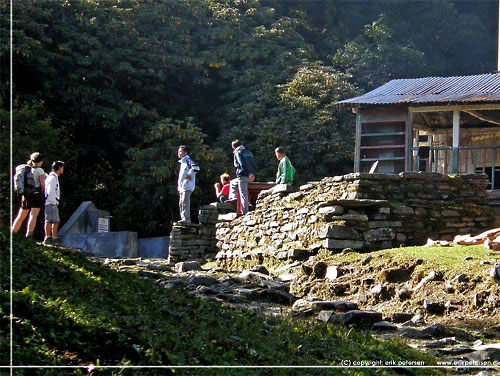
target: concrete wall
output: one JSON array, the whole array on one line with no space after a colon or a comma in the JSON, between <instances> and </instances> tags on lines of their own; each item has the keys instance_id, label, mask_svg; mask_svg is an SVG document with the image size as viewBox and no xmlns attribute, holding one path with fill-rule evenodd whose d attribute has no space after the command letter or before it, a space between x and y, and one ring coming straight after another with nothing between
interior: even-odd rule
<instances>
[{"instance_id":1,"label":"concrete wall","mask_svg":"<svg viewBox=\"0 0 500 376\"><path fill-rule=\"evenodd\" d=\"M96 256L107 257L138 257L138 247L137 232L132 232L124 231L122 232L92 233L78 234L70 234L62 236L61 240L64 245L75 248L81 249Z\"/></svg>"},{"instance_id":2,"label":"concrete wall","mask_svg":"<svg viewBox=\"0 0 500 376\"><path fill-rule=\"evenodd\" d=\"M168 258L169 243L170 237L155 237L153 238L148 238L138 239L138 256L145 258Z\"/></svg>"}]
</instances>

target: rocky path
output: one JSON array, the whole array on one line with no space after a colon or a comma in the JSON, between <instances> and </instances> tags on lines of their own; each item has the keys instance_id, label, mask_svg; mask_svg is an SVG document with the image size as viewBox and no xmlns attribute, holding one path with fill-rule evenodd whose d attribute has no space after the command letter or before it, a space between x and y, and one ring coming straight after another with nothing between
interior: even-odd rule
<instances>
[{"instance_id":1,"label":"rocky path","mask_svg":"<svg viewBox=\"0 0 500 376\"><path fill-rule=\"evenodd\" d=\"M248 308L269 315L285 315L290 314L299 319L314 319L329 323L336 323L369 331L373 335L381 339L390 339L401 338L416 349L430 353L439 358L443 365L454 366L450 369L450 374L482 375L500 375L500 326L491 326L479 329L470 327L459 321L452 325L440 323L431 316L425 317L418 314L404 313L395 313L386 318L381 312L358 309L358 303L351 301L329 301L300 299L289 293L291 276L286 269L292 269L290 265L274 272L272 276L264 266L257 266L250 270L231 272L217 268L214 264L201 265L199 261L189 261L171 264L162 259L96 259L117 271L138 273L142 277L154 280L166 289L182 289L199 298L228 306Z\"/></svg>"}]
</instances>

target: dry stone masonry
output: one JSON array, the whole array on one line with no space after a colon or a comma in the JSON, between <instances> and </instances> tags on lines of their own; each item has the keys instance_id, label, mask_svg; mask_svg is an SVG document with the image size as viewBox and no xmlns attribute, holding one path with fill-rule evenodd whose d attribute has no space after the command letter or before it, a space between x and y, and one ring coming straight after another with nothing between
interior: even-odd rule
<instances>
[{"instance_id":1,"label":"dry stone masonry","mask_svg":"<svg viewBox=\"0 0 500 376\"><path fill-rule=\"evenodd\" d=\"M428 238L450 240L457 234L475 234L490 228L495 221L495 213L486 202L487 176L480 174L457 176L448 176L432 173L373 174L364 173L355 173L342 176L328 177L319 182L306 184L297 189L287 185L278 185L271 189L260 193L255 210L230 222L218 222L216 232L218 252L216 257L220 265L229 268L238 267L236 260L241 259L262 263L266 259L303 259L323 248L336 252L348 248L363 251L383 249L400 246L423 245Z\"/></svg>"},{"instance_id":2,"label":"dry stone masonry","mask_svg":"<svg viewBox=\"0 0 500 376\"><path fill-rule=\"evenodd\" d=\"M169 252L169 258L171 262L176 262L186 260L202 258L208 255L214 255L216 251L216 240L215 236L216 230L215 224L219 222L218 217L234 210L232 204L217 203L201 206L198 214L199 224L183 225L178 225L174 224L170 235Z\"/></svg>"}]
</instances>

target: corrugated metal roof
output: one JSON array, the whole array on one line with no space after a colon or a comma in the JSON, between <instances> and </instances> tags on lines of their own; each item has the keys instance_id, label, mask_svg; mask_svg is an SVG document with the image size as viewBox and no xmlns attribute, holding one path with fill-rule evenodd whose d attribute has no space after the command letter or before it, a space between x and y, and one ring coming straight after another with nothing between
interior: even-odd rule
<instances>
[{"instance_id":1,"label":"corrugated metal roof","mask_svg":"<svg viewBox=\"0 0 500 376\"><path fill-rule=\"evenodd\" d=\"M443 77L433 77L410 79L400 79L392 80L385 84L361 96L337 102L338 105L349 107L372 106L378 105L401 104L419 104L423 105L428 104L441 105L445 104L486 103L491 103L500 102L500 73L465 76Z\"/></svg>"}]
</instances>

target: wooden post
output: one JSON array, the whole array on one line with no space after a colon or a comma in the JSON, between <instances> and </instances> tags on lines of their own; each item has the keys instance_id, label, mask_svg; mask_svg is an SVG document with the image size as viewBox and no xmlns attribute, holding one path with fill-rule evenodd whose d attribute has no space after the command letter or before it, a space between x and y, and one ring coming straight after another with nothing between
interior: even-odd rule
<instances>
[{"instance_id":1,"label":"wooden post","mask_svg":"<svg viewBox=\"0 0 500 376\"><path fill-rule=\"evenodd\" d=\"M412 147L413 145L413 117L412 112L409 111L407 115L407 119L406 140L406 148L405 157L406 155L405 162L404 171L407 172L412 171L413 159Z\"/></svg>"},{"instance_id":2,"label":"wooden post","mask_svg":"<svg viewBox=\"0 0 500 376\"><path fill-rule=\"evenodd\" d=\"M456 108L453 112L453 134L452 157L452 174L458 174L459 170L459 151L460 129L460 111Z\"/></svg>"},{"instance_id":3,"label":"wooden post","mask_svg":"<svg viewBox=\"0 0 500 376\"><path fill-rule=\"evenodd\" d=\"M432 165L433 167L433 161L436 166L437 166L437 162L432 160L435 158L433 151L433 134L429 134L428 136L429 144L428 142L429 148L429 152L427 164L427 171L428 171L432 172L433 170Z\"/></svg>"},{"instance_id":4,"label":"wooden post","mask_svg":"<svg viewBox=\"0 0 500 376\"><path fill-rule=\"evenodd\" d=\"M356 127L355 144L354 165L354 172L359 172L360 170L360 157L361 135L361 116L358 109L353 109L353 111L356 115Z\"/></svg>"}]
</instances>

